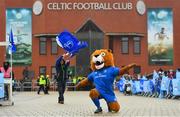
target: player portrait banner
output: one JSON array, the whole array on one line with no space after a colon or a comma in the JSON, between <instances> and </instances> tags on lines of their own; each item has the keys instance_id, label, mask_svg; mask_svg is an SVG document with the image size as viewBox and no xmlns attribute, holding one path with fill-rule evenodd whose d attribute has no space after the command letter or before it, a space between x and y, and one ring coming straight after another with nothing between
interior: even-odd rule
<instances>
[{"instance_id":1,"label":"player portrait banner","mask_svg":"<svg viewBox=\"0 0 180 117\"><path fill-rule=\"evenodd\" d=\"M152 8L148 9L147 13L148 27L147 25L148 31L148 53L149 57L148 57L150 66L151 65L172 65L173 63L173 13L171 8Z\"/></svg>"},{"instance_id":2,"label":"player portrait banner","mask_svg":"<svg viewBox=\"0 0 180 117\"><path fill-rule=\"evenodd\" d=\"M32 9L28 8L7 8L6 11L6 41L9 41L9 38L11 29L12 29L14 41L16 47L16 51L17 52L13 53L13 65L28 65L32 63ZM10 60L10 55L7 49L6 54L6 60Z\"/></svg>"}]
</instances>

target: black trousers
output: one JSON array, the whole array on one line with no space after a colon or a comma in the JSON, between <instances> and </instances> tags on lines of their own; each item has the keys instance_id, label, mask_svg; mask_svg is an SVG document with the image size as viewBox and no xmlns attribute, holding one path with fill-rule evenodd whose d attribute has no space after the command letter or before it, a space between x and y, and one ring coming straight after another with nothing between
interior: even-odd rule
<instances>
[{"instance_id":1,"label":"black trousers","mask_svg":"<svg viewBox=\"0 0 180 117\"><path fill-rule=\"evenodd\" d=\"M64 94L66 87L66 80L61 80L59 81L58 82L58 92L59 94L58 101L64 101Z\"/></svg>"},{"instance_id":2,"label":"black trousers","mask_svg":"<svg viewBox=\"0 0 180 117\"><path fill-rule=\"evenodd\" d=\"M48 94L49 86L45 86L45 93Z\"/></svg>"},{"instance_id":3,"label":"black trousers","mask_svg":"<svg viewBox=\"0 0 180 117\"><path fill-rule=\"evenodd\" d=\"M9 98L9 92L8 87L11 87L6 84L4 85L5 93L5 99L8 100Z\"/></svg>"},{"instance_id":4,"label":"black trousers","mask_svg":"<svg viewBox=\"0 0 180 117\"><path fill-rule=\"evenodd\" d=\"M38 91L38 95L42 89L45 95L45 92L44 85L40 85Z\"/></svg>"}]
</instances>

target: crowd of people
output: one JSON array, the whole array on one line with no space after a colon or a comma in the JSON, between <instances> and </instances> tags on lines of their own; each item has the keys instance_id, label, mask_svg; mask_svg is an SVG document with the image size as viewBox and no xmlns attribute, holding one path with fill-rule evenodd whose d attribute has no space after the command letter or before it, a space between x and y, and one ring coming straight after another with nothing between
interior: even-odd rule
<instances>
[{"instance_id":1,"label":"crowd of people","mask_svg":"<svg viewBox=\"0 0 180 117\"><path fill-rule=\"evenodd\" d=\"M175 98L179 96L180 96L180 69L178 69L175 71L171 70L165 71L161 69L157 70L153 70L155 71L152 74L146 75L131 76L127 74L123 75L122 77L116 84L116 85L121 93L122 92L126 95L139 95L151 97L168 98Z\"/></svg>"}]
</instances>

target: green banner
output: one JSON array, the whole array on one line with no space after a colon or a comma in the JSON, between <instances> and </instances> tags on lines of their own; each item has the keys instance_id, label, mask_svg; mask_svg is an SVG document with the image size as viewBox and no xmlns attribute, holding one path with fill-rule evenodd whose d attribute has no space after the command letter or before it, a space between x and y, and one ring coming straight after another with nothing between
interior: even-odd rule
<instances>
[{"instance_id":1,"label":"green banner","mask_svg":"<svg viewBox=\"0 0 180 117\"><path fill-rule=\"evenodd\" d=\"M148 25L148 46L149 64L152 65L173 65L173 13L171 8L156 8L158 9L152 8L154 9L148 9L147 15Z\"/></svg>"},{"instance_id":2,"label":"green banner","mask_svg":"<svg viewBox=\"0 0 180 117\"><path fill-rule=\"evenodd\" d=\"M13 65L28 65L32 63L32 10L28 8L10 8L6 9L6 41L9 41L9 36L11 28L12 29L14 40L16 46L16 50L17 49L15 53L13 53ZM10 55L7 47L6 56L6 60L10 61Z\"/></svg>"}]
</instances>

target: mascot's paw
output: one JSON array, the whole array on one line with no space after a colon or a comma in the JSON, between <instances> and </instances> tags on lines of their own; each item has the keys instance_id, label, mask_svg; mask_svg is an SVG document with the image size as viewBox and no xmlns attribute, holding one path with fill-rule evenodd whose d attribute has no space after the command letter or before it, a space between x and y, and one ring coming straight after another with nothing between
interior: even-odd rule
<instances>
[{"instance_id":1,"label":"mascot's paw","mask_svg":"<svg viewBox=\"0 0 180 117\"><path fill-rule=\"evenodd\" d=\"M90 84L89 83L89 82L87 78L84 79L78 83L75 87L77 89L81 89L79 88L84 87Z\"/></svg>"},{"instance_id":2,"label":"mascot's paw","mask_svg":"<svg viewBox=\"0 0 180 117\"><path fill-rule=\"evenodd\" d=\"M108 107L109 112L113 112L114 113L118 112L120 109L120 104L119 106L118 102L112 102L108 104L109 109Z\"/></svg>"},{"instance_id":3,"label":"mascot's paw","mask_svg":"<svg viewBox=\"0 0 180 117\"><path fill-rule=\"evenodd\" d=\"M137 63L134 63L127 65L131 68L139 65L135 64Z\"/></svg>"},{"instance_id":4,"label":"mascot's paw","mask_svg":"<svg viewBox=\"0 0 180 117\"><path fill-rule=\"evenodd\" d=\"M94 99L99 98L100 94L99 93L96 89L91 89L91 90L89 95L91 99Z\"/></svg>"}]
</instances>

